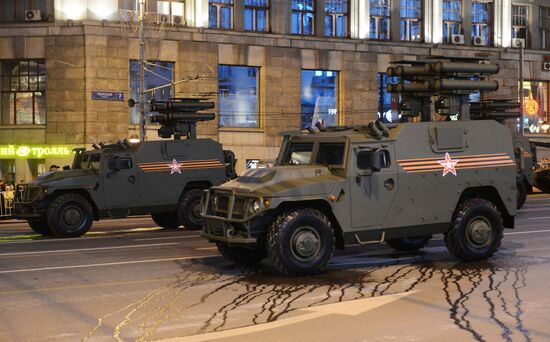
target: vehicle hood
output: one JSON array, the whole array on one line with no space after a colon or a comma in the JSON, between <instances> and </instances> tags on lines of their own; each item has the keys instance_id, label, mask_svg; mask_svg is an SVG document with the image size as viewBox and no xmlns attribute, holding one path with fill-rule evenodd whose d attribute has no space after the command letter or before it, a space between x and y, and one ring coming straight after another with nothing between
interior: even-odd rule
<instances>
[{"instance_id":1,"label":"vehicle hood","mask_svg":"<svg viewBox=\"0 0 550 342\"><path fill-rule=\"evenodd\" d=\"M328 168L323 166L279 166L275 167L249 170L236 179L224 184L224 187L232 188L237 191L241 190L258 194L267 197L306 196L326 195L331 193L338 182L344 181L346 179L332 174Z\"/></svg>"},{"instance_id":2,"label":"vehicle hood","mask_svg":"<svg viewBox=\"0 0 550 342\"><path fill-rule=\"evenodd\" d=\"M28 183L28 185L35 186L60 187L76 187L86 185L97 182L98 176L96 172L92 169L78 169L72 170L51 172L45 173Z\"/></svg>"}]
</instances>

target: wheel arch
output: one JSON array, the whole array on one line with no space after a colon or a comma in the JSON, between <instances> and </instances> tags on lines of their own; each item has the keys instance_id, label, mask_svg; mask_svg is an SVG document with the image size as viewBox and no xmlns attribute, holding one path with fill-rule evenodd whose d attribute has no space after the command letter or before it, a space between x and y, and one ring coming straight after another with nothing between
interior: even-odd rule
<instances>
[{"instance_id":1,"label":"wheel arch","mask_svg":"<svg viewBox=\"0 0 550 342\"><path fill-rule=\"evenodd\" d=\"M482 198L489 201L495 205L498 209L502 215L503 219L503 223L505 228L514 228L514 216L510 215L508 210L497 189L491 186L482 186L480 187L474 187L468 188L463 191L457 204L455 208L455 212L457 210L461 203L469 199L476 198Z\"/></svg>"},{"instance_id":2,"label":"wheel arch","mask_svg":"<svg viewBox=\"0 0 550 342\"><path fill-rule=\"evenodd\" d=\"M98 221L100 217L99 213L99 209L89 193L89 192L84 189L61 189L55 191L51 193L48 199L48 207L51 202L52 202L58 197L65 194L76 194L80 195L86 199L90 204L93 208L94 220Z\"/></svg>"},{"instance_id":3,"label":"wheel arch","mask_svg":"<svg viewBox=\"0 0 550 342\"><path fill-rule=\"evenodd\" d=\"M275 210L274 217L285 212L293 209L304 208L309 208L317 210L324 214L330 221L333 227L335 235L335 247L339 249L344 249L345 244L344 243L343 231L334 214L330 205L327 200L321 199L312 199L308 200L290 201L281 203Z\"/></svg>"}]
</instances>

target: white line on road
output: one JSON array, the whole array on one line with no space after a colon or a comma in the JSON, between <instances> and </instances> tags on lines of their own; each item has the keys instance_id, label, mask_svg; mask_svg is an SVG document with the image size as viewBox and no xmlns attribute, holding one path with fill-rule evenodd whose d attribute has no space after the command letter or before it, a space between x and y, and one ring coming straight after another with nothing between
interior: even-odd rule
<instances>
[{"instance_id":1,"label":"white line on road","mask_svg":"<svg viewBox=\"0 0 550 342\"><path fill-rule=\"evenodd\" d=\"M160 240L179 239L196 238L200 237L200 234L195 234L197 235L178 236L165 237L147 238L134 239L134 241L145 241Z\"/></svg>"},{"instance_id":2,"label":"white line on road","mask_svg":"<svg viewBox=\"0 0 550 342\"><path fill-rule=\"evenodd\" d=\"M536 208L526 209L522 209L518 211L519 213L526 212L544 211L550 211L550 206L549 206L545 208Z\"/></svg>"},{"instance_id":3,"label":"white line on road","mask_svg":"<svg viewBox=\"0 0 550 342\"><path fill-rule=\"evenodd\" d=\"M123 262L101 263L95 264L75 265L65 266L45 267L41 268L21 269L0 271L0 274L18 273L39 271L56 270L66 269L85 268L95 267L112 266L121 265L136 264L149 263L169 261L190 260L195 259L203 259L208 258L221 257L218 255L207 255L203 256L199 256L185 257L176 258L154 259L147 260L129 261Z\"/></svg>"},{"instance_id":4,"label":"white line on road","mask_svg":"<svg viewBox=\"0 0 550 342\"><path fill-rule=\"evenodd\" d=\"M205 247L201 248L196 248L194 249L198 251L203 250L216 250L219 248L215 247Z\"/></svg>"},{"instance_id":5,"label":"white line on road","mask_svg":"<svg viewBox=\"0 0 550 342\"><path fill-rule=\"evenodd\" d=\"M546 219L550 219L550 217L546 216L547 217L541 217L527 218L530 220L539 220Z\"/></svg>"},{"instance_id":6,"label":"white line on road","mask_svg":"<svg viewBox=\"0 0 550 342\"><path fill-rule=\"evenodd\" d=\"M180 244L177 242L170 243L146 244L137 245L123 246L102 247L74 249L56 250L39 251L27 252L0 253L0 257L9 256L31 255L42 254L59 253L82 252L104 250L122 249L137 248L151 247L158 246L162 246L175 245Z\"/></svg>"},{"instance_id":7,"label":"white line on road","mask_svg":"<svg viewBox=\"0 0 550 342\"><path fill-rule=\"evenodd\" d=\"M529 234L546 233L550 233L550 230L538 230L534 231L528 231L510 232L504 233L504 235L510 235ZM434 238L431 240L443 240L443 238L441 237L436 237L438 238Z\"/></svg>"}]
</instances>

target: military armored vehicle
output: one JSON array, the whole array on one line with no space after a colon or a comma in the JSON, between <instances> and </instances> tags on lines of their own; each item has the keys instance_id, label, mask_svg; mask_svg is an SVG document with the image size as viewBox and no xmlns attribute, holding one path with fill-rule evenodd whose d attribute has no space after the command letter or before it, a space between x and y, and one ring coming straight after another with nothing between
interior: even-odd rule
<instances>
[{"instance_id":1,"label":"military armored vehicle","mask_svg":"<svg viewBox=\"0 0 550 342\"><path fill-rule=\"evenodd\" d=\"M94 220L105 218L123 218L131 215L150 214L158 225L165 228L176 228L182 225L187 229L195 230L203 228L200 213L200 199L203 190L235 177L235 159L232 151L224 151L221 144L210 139L197 139L195 126L198 121L213 120L214 114L197 112L213 108L213 102L204 102L199 99L173 99L166 102L151 102L151 111L155 112L150 120L160 124L159 137L166 138L173 136L174 140L149 141L133 144L125 140L114 144L94 144L94 150L77 149L71 170L44 174L27 184L19 185L15 202L15 217L27 220L32 229L40 234L61 237L77 237L87 233Z\"/></svg>"},{"instance_id":2,"label":"military armored vehicle","mask_svg":"<svg viewBox=\"0 0 550 342\"><path fill-rule=\"evenodd\" d=\"M367 126L326 128L314 133L288 134L283 141L276 166L248 171L236 179L204 191L202 209L205 220L202 236L215 243L221 254L231 261L242 264L255 264L268 257L280 272L287 275L307 275L323 271L336 248L343 249L347 246L384 242L399 250L414 250L422 248L434 233L444 233L446 244L451 254L465 261L483 260L495 253L503 237L503 228L513 228L516 213L515 164L511 133L507 128L493 120L477 121L401 123L387 126L378 121Z\"/></svg>"}]
</instances>

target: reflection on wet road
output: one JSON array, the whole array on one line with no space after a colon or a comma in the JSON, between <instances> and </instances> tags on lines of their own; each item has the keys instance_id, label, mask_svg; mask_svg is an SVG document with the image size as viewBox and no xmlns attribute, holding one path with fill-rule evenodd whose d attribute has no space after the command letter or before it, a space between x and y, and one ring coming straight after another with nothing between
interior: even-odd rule
<instances>
[{"instance_id":1,"label":"reflection on wet road","mask_svg":"<svg viewBox=\"0 0 550 342\"><path fill-rule=\"evenodd\" d=\"M318 315L309 323L303 322L259 332L255 339L276 340L295 340L307 332L311 340L328 339L336 333L340 340L437 340L446 339L482 341L527 341L550 340L550 298L546 295L550 276L550 228L542 218L550 215L550 196L531 197L524 212L519 214L517 230L507 230L501 250L488 261L480 263L460 263L448 254L440 237L436 236L424 251L417 253L397 253L383 245L366 248L353 248L336 256L330 264L326 273L313 277L288 278L279 276L268 263L259 269L236 267L227 262L194 232L170 232L155 230L131 231L127 234L110 234L68 241L43 240L0 244L0 321L0 341L28 340L143 341L198 335L219 332L224 339L223 333L235 329L286 320L304 315L308 308L316 308L335 303L350 303L356 300L407 293L411 295L357 316L332 315L329 320ZM387 329L389 323L399 326L404 331ZM238 340L247 340L244 334ZM313 330L310 325L321 326Z\"/></svg>"}]
</instances>

